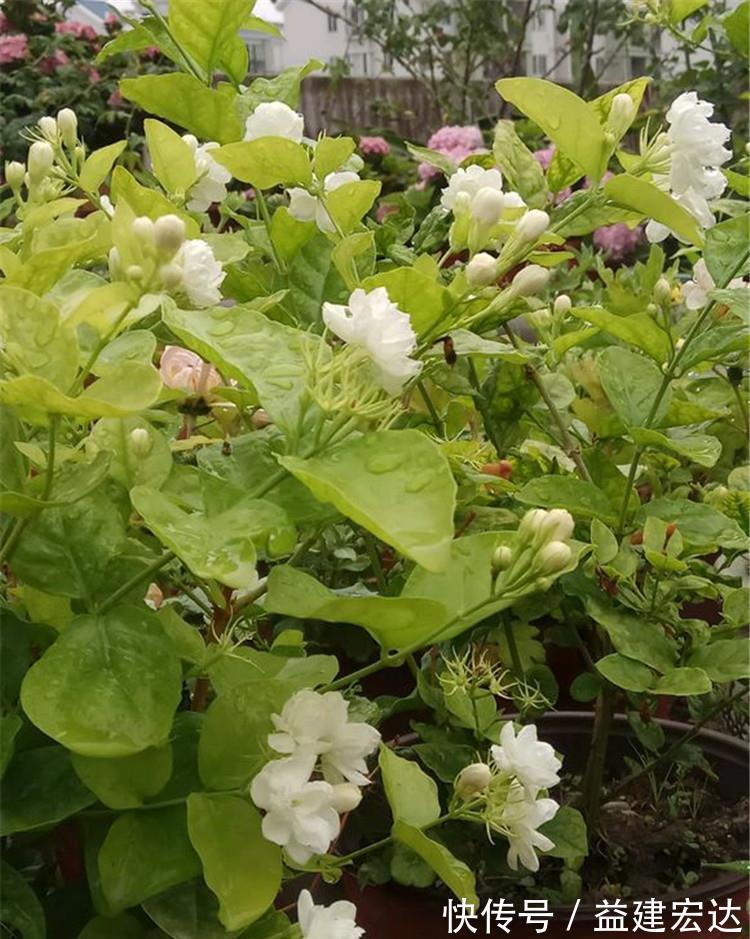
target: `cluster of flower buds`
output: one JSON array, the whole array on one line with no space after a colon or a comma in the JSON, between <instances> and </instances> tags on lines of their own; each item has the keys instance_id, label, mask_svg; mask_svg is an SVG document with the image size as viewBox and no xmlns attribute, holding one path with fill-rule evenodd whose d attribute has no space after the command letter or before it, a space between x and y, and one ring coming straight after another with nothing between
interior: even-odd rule
<instances>
[{"instance_id":1,"label":"cluster of flower buds","mask_svg":"<svg viewBox=\"0 0 750 939\"><path fill-rule=\"evenodd\" d=\"M543 589L549 586L554 578L566 569L572 558L572 552L568 542L574 531L574 520L568 511L563 509L533 509L526 513L521 521L512 546L502 544L496 548L492 560L493 573L499 582L495 587L506 593L518 591L531 582Z\"/></svg>"},{"instance_id":2,"label":"cluster of flower buds","mask_svg":"<svg viewBox=\"0 0 750 939\"><path fill-rule=\"evenodd\" d=\"M200 239L186 239L186 225L178 215L168 214L153 220L145 216L135 218L130 227L130 237L110 250L109 260L111 277L130 281L143 293L164 291L185 296L193 306L202 308L218 304L221 298L220 287L225 275L208 244Z\"/></svg>"},{"instance_id":3,"label":"cluster of flower buds","mask_svg":"<svg viewBox=\"0 0 750 939\"><path fill-rule=\"evenodd\" d=\"M56 117L43 116L34 128L29 129L27 136L31 140L26 165L17 161L8 162L5 167L5 177L16 198L21 202L22 186L26 185L29 201L35 203L49 201L58 197L65 186L74 180L85 156L85 152L77 137L78 125L77 116L71 108L63 108Z\"/></svg>"}]
</instances>

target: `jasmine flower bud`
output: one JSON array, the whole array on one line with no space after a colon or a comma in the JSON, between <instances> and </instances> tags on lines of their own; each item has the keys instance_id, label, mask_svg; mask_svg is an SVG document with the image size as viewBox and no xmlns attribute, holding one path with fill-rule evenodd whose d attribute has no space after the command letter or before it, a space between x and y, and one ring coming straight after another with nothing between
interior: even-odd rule
<instances>
[{"instance_id":1,"label":"jasmine flower bud","mask_svg":"<svg viewBox=\"0 0 750 939\"><path fill-rule=\"evenodd\" d=\"M174 263L161 265L160 274L163 285L167 290L172 290L179 286L182 281L183 276L182 269Z\"/></svg>"},{"instance_id":2,"label":"jasmine flower bud","mask_svg":"<svg viewBox=\"0 0 750 939\"><path fill-rule=\"evenodd\" d=\"M149 217L142 216L134 219L131 226L131 230L134 236L145 246L151 246L154 242L154 223Z\"/></svg>"},{"instance_id":3,"label":"jasmine flower bud","mask_svg":"<svg viewBox=\"0 0 750 939\"><path fill-rule=\"evenodd\" d=\"M348 782L333 785L333 790L331 802L334 809L340 814L347 813L357 808L362 799L362 792L359 786Z\"/></svg>"},{"instance_id":4,"label":"jasmine flower bud","mask_svg":"<svg viewBox=\"0 0 750 939\"><path fill-rule=\"evenodd\" d=\"M490 783L492 774L489 766L484 763L474 763L464 768L459 774L454 783L454 789L458 797L465 801L471 798L478 793L484 791Z\"/></svg>"},{"instance_id":5,"label":"jasmine flower bud","mask_svg":"<svg viewBox=\"0 0 750 939\"><path fill-rule=\"evenodd\" d=\"M49 141L53 142L57 140L58 134L58 125L54 117L48 116L44 116L38 120L38 126L43 136Z\"/></svg>"},{"instance_id":6,"label":"jasmine flower bud","mask_svg":"<svg viewBox=\"0 0 750 939\"><path fill-rule=\"evenodd\" d=\"M572 302L569 296L565 294L561 294L554 301L553 310L554 316L561 318L568 314L572 307Z\"/></svg>"},{"instance_id":7,"label":"jasmine flower bud","mask_svg":"<svg viewBox=\"0 0 750 939\"><path fill-rule=\"evenodd\" d=\"M513 279L511 287L512 294L519 297L527 297L537 295L546 285L549 279L549 271L539 265L533 264L527 266L517 273Z\"/></svg>"},{"instance_id":8,"label":"jasmine flower bud","mask_svg":"<svg viewBox=\"0 0 750 939\"><path fill-rule=\"evenodd\" d=\"M550 221L548 213L544 211L535 209L531 209L524 214L517 224L515 232L517 237L524 242L534 243L547 230Z\"/></svg>"},{"instance_id":9,"label":"jasmine flower bud","mask_svg":"<svg viewBox=\"0 0 750 939\"><path fill-rule=\"evenodd\" d=\"M572 555L571 549L565 542L559 541L550 541L542 547L537 556L539 565L544 572L548 574L556 573L564 569L570 562Z\"/></svg>"},{"instance_id":10,"label":"jasmine flower bud","mask_svg":"<svg viewBox=\"0 0 750 939\"><path fill-rule=\"evenodd\" d=\"M466 275L468 282L471 286L486 286L494 282L497 276L497 259L484 251L475 255L466 267Z\"/></svg>"},{"instance_id":11,"label":"jasmine flower bud","mask_svg":"<svg viewBox=\"0 0 750 939\"><path fill-rule=\"evenodd\" d=\"M660 277L655 284L653 294L657 302L662 303L669 301L671 298L671 288L668 280L664 277Z\"/></svg>"},{"instance_id":12,"label":"jasmine flower bud","mask_svg":"<svg viewBox=\"0 0 750 939\"><path fill-rule=\"evenodd\" d=\"M523 540L531 540L536 536L540 529L540 527L547 514L545 510L541 509L534 509L526 512L521 521L518 531L519 537Z\"/></svg>"},{"instance_id":13,"label":"jasmine flower bud","mask_svg":"<svg viewBox=\"0 0 750 939\"><path fill-rule=\"evenodd\" d=\"M568 539L572 536L574 529L574 521L571 515L567 510L561 509L553 509L545 513L545 518L540 522L539 530L545 540L558 541L564 541Z\"/></svg>"},{"instance_id":14,"label":"jasmine flower bud","mask_svg":"<svg viewBox=\"0 0 750 939\"><path fill-rule=\"evenodd\" d=\"M152 442L148 431L144 428L137 427L130 432L130 447L134 455L138 457L144 457L148 455L152 448Z\"/></svg>"},{"instance_id":15,"label":"jasmine flower bud","mask_svg":"<svg viewBox=\"0 0 750 939\"><path fill-rule=\"evenodd\" d=\"M139 265L134 264L129 266L126 271L126 276L129 280L138 281L143 277L143 268Z\"/></svg>"},{"instance_id":16,"label":"jasmine flower bud","mask_svg":"<svg viewBox=\"0 0 750 939\"><path fill-rule=\"evenodd\" d=\"M504 206L504 200L503 193L491 187L482 187L471 202L471 213L474 220L486 226L495 226L500 219Z\"/></svg>"},{"instance_id":17,"label":"jasmine flower bud","mask_svg":"<svg viewBox=\"0 0 750 939\"><path fill-rule=\"evenodd\" d=\"M609 114L607 123L613 134L618 138L622 136L631 124L635 114L635 105L631 97L627 94L623 93L619 93L614 97Z\"/></svg>"},{"instance_id":18,"label":"jasmine flower bud","mask_svg":"<svg viewBox=\"0 0 750 939\"><path fill-rule=\"evenodd\" d=\"M177 215L169 214L158 218L154 224L154 239L157 250L166 256L172 256L180 249L185 241L186 233L185 223Z\"/></svg>"},{"instance_id":19,"label":"jasmine flower bud","mask_svg":"<svg viewBox=\"0 0 750 939\"><path fill-rule=\"evenodd\" d=\"M69 148L75 147L77 136L77 117L74 111L69 108L65 108L58 112L57 119L57 125L64 145Z\"/></svg>"},{"instance_id":20,"label":"jasmine flower bud","mask_svg":"<svg viewBox=\"0 0 750 939\"><path fill-rule=\"evenodd\" d=\"M28 156L28 171L31 184L35 185L41 182L49 173L54 161L54 153L50 143L43 141L36 141L30 146Z\"/></svg>"},{"instance_id":21,"label":"jasmine flower bud","mask_svg":"<svg viewBox=\"0 0 750 939\"><path fill-rule=\"evenodd\" d=\"M5 178L12 191L17 194L23 184L26 172L25 164L17 161L13 161L5 164Z\"/></svg>"},{"instance_id":22,"label":"jasmine flower bud","mask_svg":"<svg viewBox=\"0 0 750 939\"><path fill-rule=\"evenodd\" d=\"M492 565L493 571L499 573L509 568L512 562L513 558L512 550L508 546L500 545L495 550L492 556Z\"/></svg>"}]
</instances>

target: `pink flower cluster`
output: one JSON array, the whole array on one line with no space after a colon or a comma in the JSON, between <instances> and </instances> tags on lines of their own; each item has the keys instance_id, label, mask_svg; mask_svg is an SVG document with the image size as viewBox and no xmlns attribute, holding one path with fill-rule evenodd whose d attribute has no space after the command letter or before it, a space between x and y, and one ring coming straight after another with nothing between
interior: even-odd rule
<instances>
[{"instance_id":1,"label":"pink flower cluster","mask_svg":"<svg viewBox=\"0 0 750 939\"><path fill-rule=\"evenodd\" d=\"M600 227L593 232L593 243L596 248L606 254L608 259L612 261L621 261L630 257L642 242L644 233L641 225L632 229L623 223L617 223Z\"/></svg>"},{"instance_id":2,"label":"pink flower cluster","mask_svg":"<svg viewBox=\"0 0 750 939\"><path fill-rule=\"evenodd\" d=\"M365 156L387 156L390 152L390 146L387 140L381 136L362 136L359 141L359 150Z\"/></svg>"},{"instance_id":3,"label":"pink flower cluster","mask_svg":"<svg viewBox=\"0 0 750 939\"><path fill-rule=\"evenodd\" d=\"M442 127L431 136L427 143L427 147L447 157L457 166L469 155L485 152L481 130L476 126L447 125ZM418 168L420 178L424 183L439 175L439 170L427 163L421 163Z\"/></svg>"},{"instance_id":4,"label":"pink flower cluster","mask_svg":"<svg viewBox=\"0 0 750 939\"><path fill-rule=\"evenodd\" d=\"M79 21L71 20L56 23L55 28L55 32L60 35L71 35L78 39L93 41L97 40L97 33L93 27Z\"/></svg>"},{"instance_id":5,"label":"pink flower cluster","mask_svg":"<svg viewBox=\"0 0 750 939\"><path fill-rule=\"evenodd\" d=\"M28 54L28 37L24 34L10 34L8 35L0 36L0 65L6 65L18 61L24 60Z\"/></svg>"},{"instance_id":6,"label":"pink flower cluster","mask_svg":"<svg viewBox=\"0 0 750 939\"><path fill-rule=\"evenodd\" d=\"M52 75L60 68L69 64L69 58L63 49L55 49L53 53L42 58L39 63L39 67L40 71L47 75Z\"/></svg>"}]
</instances>

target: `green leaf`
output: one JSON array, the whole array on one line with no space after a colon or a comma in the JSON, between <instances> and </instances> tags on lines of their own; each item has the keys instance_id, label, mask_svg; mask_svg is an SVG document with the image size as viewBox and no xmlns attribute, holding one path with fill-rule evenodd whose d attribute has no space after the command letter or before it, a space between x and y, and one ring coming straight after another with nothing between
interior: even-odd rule
<instances>
[{"instance_id":1,"label":"green leaf","mask_svg":"<svg viewBox=\"0 0 750 939\"><path fill-rule=\"evenodd\" d=\"M654 516L668 523L672 522L676 523L687 549L693 554L704 554L709 553L719 547L747 550L747 536L736 522L711 506L703 503L697 503L687 499L657 498L642 506L640 512L642 519Z\"/></svg>"},{"instance_id":2,"label":"green leaf","mask_svg":"<svg viewBox=\"0 0 750 939\"><path fill-rule=\"evenodd\" d=\"M296 433L300 420L308 377L306 354L316 356L321 349L322 340L269 319L249 305L238 305L230 309L222 308L198 311L184 311L173 308L166 308L163 315L166 325L187 345L203 357L213 362L226 375L255 390L262 405L276 425L288 433Z\"/></svg>"},{"instance_id":3,"label":"green leaf","mask_svg":"<svg viewBox=\"0 0 750 939\"><path fill-rule=\"evenodd\" d=\"M198 238L201 233L200 228L194 217L180 208L167 197L155 189L142 185L126 170L121 165L112 172L111 197L119 209L124 201L135 216L146 216L154 221L166 214L174 214L181 218L185 225L188 238ZM113 225L116 232L120 213L116 213ZM131 219L127 218L128 229ZM132 236L128 230L128 235Z\"/></svg>"},{"instance_id":4,"label":"green leaf","mask_svg":"<svg viewBox=\"0 0 750 939\"><path fill-rule=\"evenodd\" d=\"M678 667L666 673L653 685L653 694L682 696L699 695L711 692L711 680L703 669L692 667Z\"/></svg>"},{"instance_id":5,"label":"green leaf","mask_svg":"<svg viewBox=\"0 0 750 939\"><path fill-rule=\"evenodd\" d=\"M418 336L424 335L434 324L442 318L453 301L449 292L440 282L414 268L408 267L399 267L367 278L361 285L364 290L370 291L378 287L385 287L392 302L409 315L413 329Z\"/></svg>"},{"instance_id":6,"label":"green leaf","mask_svg":"<svg viewBox=\"0 0 750 939\"><path fill-rule=\"evenodd\" d=\"M114 917L98 916L90 920L78 936L78 939L144 939L146 934L142 925L136 918L126 913Z\"/></svg>"},{"instance_id":7,"label":"green leaf","mask_svg":"<svg viewBox=\"0 0 750 939\"><path fill-rule=\"evenodd\" d=\"M27 492L0 492L0 510L16 517L29 517L37 513L40 509L71 504L82 498L94 489L106 478L109 466L109 454L98 454L90 464L66 461L54 472L52 490L47 500L38 499L37 494L42 492L43 477L39 475L29 480Z\"/></svg>"},{"instance_id":8,"label":"green leaf","mask_svg":"<svg viewBox=\"0 0 750 939\"><path fill-rule=\"evenodd\" d=\"M645 352L659 364L665 363L670 356L670 346L667 334L648 313L638 313L627 316L615 315L601 308L591 307L575 307L570 312L574 317L590 323L607 333L628 343Z\"/></svg>"},{"instance_id":9,"label":"green leaf","mask_svg":"<svg viewBox=\"0 0 750 939\"><path fill-rule=\"evenodd\" d=\"M338 659L332 655L313 655L288 658L276 653L263 652L246 646L240 646L220 658L209 669L213 684L219 694L245 683L276 681L283 683L293 693L304 688L312 688L332 682L338 673L339 667ZM275 579L276 572L293 571L283 564L272 569L269 576L269 593L271 577Z\"/></svg>"},{"instance_id":10,"label":"green leaf","mask_svg":"<svg viewBox=\"0 0 750 939\"><path fill-rule=\"evenodd\" d=\"M638 354L621 348L610 347L604 350L599 357L601 383L610 403L621 420L628 427L644 426L650 418L655 400L662 384L663 378L661 371L653 362ZM650 423L657 423L665 414L671 398L671 388L666 391Z\"/></svg>"},{"instance_id":11,"label":"green leaf","mask_svg":"<svg viewBox=\"0 0 750 939\"><path fill-rule=\"evenodd\" d=\"M597 661L596 668L606 679L617 686L633 692L646 692L653 686L655 677L652 671L644 665L616 652Z\"/></svg>"},{"instance_id":12,"label":"green leaf","mask_svg":"<svg viewBox=\"0 0 750 939\"><path fill-rule=\"evenodd\" d=\"M746 353L750 347L750 331L744 326L714 326L699 334L689 345L685 353L680 360L680 369L683 374L689 369L702 362L721 361L734 352L742 351ZM750 296L750 292L745 288L740 288L746 296Z\"/></svg>"},{"instance_id":13,"label":"green leaf","mask_svg":"<svg viewBox=\"0 0 750 939\"><path fill-rule=\"evenodd\" d=\"M544 856L562 858L568 861L584 858L588 853L588 838L586 824L580 812L568 806L561 806L553 818L540 828L540 833L554 842L554 847L547 851L543 852Z\"/></svg>"},{"instance_id":14,"label":"green leaf","mask_svg":"<svg viewBox=\"0 0 750 939\"><path fill-rule=\"evenodd\" d=\"M73 766L78 776L103 804L113 809L131 809L141 806L145 800L156 795L164 788L172 773L172 747L168 744L160 748L151 748L129 756L110 758L96 758L73 753L72 758Z\"/></svg>"},{"instance_id":15,"label":"green leaf","mask_svg":"<svg viewBox=\"0 0 750 939\"><path fill-rule=\"evenodd\" d=\"M331 253L331 259L349 290L354 290L359 286L362 279L372 274L375 264L376 252L375 233L371 231L349 234L338 242L334 247Z\"/></svg>"},{"instance_id":16,"label":"green leaf","mask_svg":"<svg viewBox=\"0 0 750 939\"><path fill-rule=\"evenodd\" d=\"M157 895L148 898L142 905L145 912L162 931L172 939L234 939L236 934L228 933L220 923L218 917L219 906L215 894L206 886L203 877L179 884Z\"/></svg>"},{"instance_id":17,"label":"green leaf","mask_svg":"<svg viewBox=\"0 0 750 939\"><path fill-rule=\"evenodd\" d=\"M393 836L400 843L405 845L419 855L435 872L456 897L478 908L479 904L476 889L474 874L463 862L459 860L443 845L430 838L417 828L399 820L393 825Z\"/></svg>"},{"instance_id":18,"label":"green leaf","mask_svg":"<svg viewBox=\"0 0 750 939\"><path fill-rule=\"evenodd\" d=\"M169 6L168 16L169 28L176 42L208 76L212 74L254 7L254 0L213 0L208 4L199 0L172 0Z\"/></svg>"},{"instance_id":19,"label":"green leaf","mask_svg":"<svg viewBox=\"0 0 750 939\"><path fill-rule=\"evenodd\" d=\"M525 504L553 508L565 508L577 517L597 518L606 523L613 524L616 520L615 511L606 493L595 484L569 476L546 475L536 478L527 483L514 495L517 500Z\"/></svg>"},{"instance_id":20,"label":"green leaf","mask_svg":"<svg viewBox=\"0 0 750 939\"><path fill-rule=\"evenodd\" d=\"M80 173L79 180L80 187L83 191L97 193L112 169L117 159L127 146L127 141L122 140L93 151L86 159Z\"/></svg>"},{"instance_id":21,"label":"green leaf","mask_svg":"<svg viewBox=\"0 0 750 939\"><path fill-rule=\"evenodd\" d=\"M643 447L651 447L664 449L679 455L688 461L709 468L715 465L721 455L722 449L722 443L718 438L703 434L692 434L686 437L674 438L650 429L634 427L630 429L629 434L635 443Z\"/></svg>"},{"instance_id":22,"label":"green leaf","mask_svg":"<svg viewBox=\"0 0 750 939\"><path fill-rule=\"evenodd\" d=\"M140 812L130 812L120 815L111 826L99 851L98 862L102 891L113 912L121 912L175 885L199 875L201 871L201 863L189 840L186 821L186 809L183 805Z\"/></svg>"},{"instance_id":23,"label":"green leaf","mask_svg":"<svg viewBox=\"0 0 750 939\"><path fill-rule=\"evenodd\" d=\"M722 18L722 24L729 40L734 49L747 58L750 53L750 3L745 0L733 10Z\"/></svg>"},{"instance_id":24,"label":"green leaf","mask_svg":"<svg viewBox=\"0 0 750 939\"><path fill-rule=\"evenodd\" d=\"M609 180L603 187L605 195L613 202L621 207L639 212L643 217L652 219L664 225L676 234L680 239L699 246L702 241L700 230L694 217L666 193L657 188L652 182L626 174L620 174Z\"/></svg>"},{"instance_id":25,"label":"green leaf","mask_svg":"<svg viewBox=\"0 0 750 939\"><path fill-rule=\"evenodd\" d=\"M309 187L312 182L312 170L308 153L304 146L291 140L278 137L264 137L253 140L231 143L213 150L211 154L213 159L228 169L234 177L259 189L268 189L279 185Z\"/></svg>"},{"instance_id":26,"label":"green leaf","mask_svg":"<svg viewBox=\"0 0 750 939\"><path fill-rule=\"evenodd\" d=\"M670 23L674 25L678 24L701 8L707 4L708 0L671 0L669 19Z\"/></svg>"},{"instance_id":27,"label":"green leaf","mask_svg":"<svg viewBox=\"0 0 750 939\"><path fill-rule=\"evenodd\" d=\"M266 102L279 101L294 109L298 107L302 80L312 72L324 68L324 63L316 59L312 59L302 66L295 66L285 69L274 78L256 78L242 94L238 100L238 112L243 121L261 103Z\"/></svg>"},{"instance_id":28,"label":"green leaf","mask_svg":"<svg viewBox=\"0 0 750 939\"><path fill-rule=\"evenodd\" d=\"M268 734L274 732L271 713L278 713L283 705L285 686L268 684L263 686L253 682L226 689L211 703L205 716L199 744L199 765L200 777L207 788L217 790L235 789L246 785L272 755L267 743Z\"/></svg>"},{"instance_id":29,"label":"green leaf","mask_svg":"<svg viewBox=\"0 0 750 939\"><path fill-rule=\"evenodd\" d=\"M381 190L381 182L373 180L361 180L347 183L326 194L325 205L329 215L344 235L348 234L358 227L362 219L371 209Z\"/></svg>"},{"instance_id":30,"label":"green leaf","mask_svg":"<svg viewBox=\"0 0 750 939\"><path fill-rule=\"evenodd\" d=\"M173 465L171 449L165 436L157 431L151 424L140 418L133 417L122 419L103 419L97 422L86 442L86 449L89 454L112 457L108 467L109 475L118 483L128 489L141 485L159 488L169 476ZM136 429L145 430L148 436L148 452L144 455L134 452L130 434Z\"/></svg>"},{"instance_id":31,"label":"green leaf","mask_svg":"<svg viewBox=\"0 0 750 939\"><path fill-rule=\"evenodd\" d=\"M137 486L131 492L131 500L134 507L163 544L180 557L196 576L205 580L214 579L238 590L250 586L257 580L256 566L257 552L248 528L253 526L253 510L246 506L232 509L213 516L186 512L163 493L143 486Z\"/></svg>"},{"instance_id":32,"label":"green leaf","mask_svg":"<svg viewBox=\"0 0 750 939\"><path fill-rule=\"evenodd\" d=\"M718 288L727 288L731 280L746 273L748 264L748 226L750 218L746 213L741 216L724 221L710 228L706 234L704 258L708 270Z\"/></svg>"},{"instance_id":33,"label":"green leaf","mask_svg":"<svg viewBox=\"0 0 750 939\"><path fill-rule=\"evenodd\" d=\"M601 680L597 674L592 672L584 672L576 677L570 685L570 694L573 699L578 702L587 703L594 700L598 695L602 688L602 684Z\"/></svg>"},{"instance_id":34,"label":"green leaf","mask_svg":"<svg viewBox=\"0 0 750 939\"><path fill-rule=\"evenodd\" d=\"M440 806L437 785L433 779L423 772L417 763L399 756L386 746L380 746L379 761L386 796L395 822L401 821L419 828L437 820L440 816Z\"/></svg>"},{"instance_id":35,"label":"green leaf","mask_svg":"<svg viewBox=\"0 0 750 939\"><path fill-rule=\"evenodd\" d=\"M544 208L547 201L547 186L542 168L532 153L526 146L516 132L514 122L509 120L500 120L495 127L493 147L493 155L507 182L507 188L519 193L530 208Z\"/></svg>"},{"instance_id":36,"label":"green leaf","mask_svg":"<svg viewBox=\"0 0 750 939\"><path fill-rule=\"evenodd\" d=\"M44 417L35 417L40 413L53 413L88 419L103 417L121 417L142 411L155 402L161 389L161 381L158 371L150 365L131 362L124 362L90 385L78 397L70 397L46 380L37 376L28 375L0 383L0 401L34 416L37 423L47 421Z\"/></svg>"},{"instance_id":37,"label":"green leaf","mask_svg":"<svg viewBox=\"0 0 750 939\"><path fill-rule=\"evenodd\" d=\"M349 623L364 627L380 644L384 650L398 650L408 647L424 633L426 624L431 629L446 618L446 610L434 601L416 597L382 597L374 595L362 596L338 594L328 589L306 573L287 565L281 565L272 569L268 581L268 591L263 605L268 611L301 618L315 619L337 623Z\"/></svg>"},{"instance_id":38,"label":"green leaf","mask_svg":"<svg viewBox=\"0 0 750 939\"><path fill-rule=\"evenodd\" d=\"M17 714L4 714L0 719L0 778L4 773L14 753L16 736L23 726L23 721Z\"/></svg>"},{"instance_id":39,"label":"green leaf","mask_svg":"<svg viewBox=\"0 0 750 939\"><path fill-rule=\"evenodd\" d=\"M690 669L700 669L713 681L720 683L741 680L750 677L750 661L748 643L748 639L719 639L698 647L689 657L686 664Z\"/></svg>"},{"instance_id":40,"label":"green leaf","mask_svg":"<svg viewBox=\"0 0 750 939\"><path fill-rule=\"evenodd\" d=\"M666 636L661 627L654 622L640 615L630 613L620 607L608 607L597 601L591 600L586 605L587 611L595 621L605 628L615 649L621 654L651 667L663 673L673 671L677 656L677 649L673 642Z\"/></svg>"},{"instance_id":41,"label":"green leaf","mask_svg":"<svg viewBox=\"0 0 750 939\"><path fill-rule=\"evenodd\" d=\"M109 562L125 547L125 527L119 511L101 488L72 504L46 509L30 522L12 557L12 569L19 579L37 589L51 594L76 598L90 598L105 585Z\"/></svg>"},{"instance_id":42,"label":"green leaf","mask_svg":"<svg viewBox=\"0 0 750 939\"><path fill-rule=\"evenodd\" d=\"M190 839L201 858L205 880L220 901L219 918L228 931L241 929L256 921L272 904L280 887L282 868L280 848L263 837L261 830L261 818L256 809L245 800L232 795L194 793L187 799L187 816Z\"/></svg>"},{"instance_id":43,"label":"green leaf","mask_svg":"<svg viewBox=\"0 0 750 939\"><path fill-rule=\"evenodd\" d=\"M596 116L583 100L564 87L542 79L525 77L501 79L495 86L500 95L537 124L556 145L563 155L574 161L585 173L598 182L606 167L606 144L603 128Z\"/></svg>"},{"instance_id":44,"label":"green leaf","mask_svg":"<svg viewBox=\"0 0 750 939\"><path fill-rule=\"evenodd\" d=\"M217 141L223 145L242 138L242 127L232 105L235 92L223 86L216 90L209 88L194 76L184 73L174 72L160 75L143 75L136 78L122 78L119 86L122 95L146 111L157 115L191 132L200 139Z\"/></svg>"},{"instance_id":45,"label":"green leaf","mask_svg":"<svg viewBox=\"0 0 750 939\"><path fill-rule=\"evenodd\" d=\"M355 148L355 141L349 137L330 137L324 136L316 142L313 158L314 171L317 178L322 181L328 174L340 169L354 152Z\"/></svg>"},{"instance_id":46,"label":"green leaf","mask_svg":"<svg viewBox=\"0 0 750 939\"><path fill-rule=\"evenodd\" d=\"M46 928L44 911L39 900L33 890L21 874L3 860L0 864L0 922L8 932L12 931L23 939L46 939Z\"/></svg>"},{"instance_id":47,"label":"green leaf","mask_svg":"<svg viewBox=\"0 0 750 939\"><path fill-rule=\"evenodd\" d=\"M78 359L78 343L74 331L66 324L62 322L58 310L53 304L17 287L0 286L0 342L5 360L10 369L21 375L33 375L44 379L62 390L67 390L76 376Z\"/></svg>"},{"instance_id":48,"label":"green leaf","mask_svg":"<svg viewBox=\"0 0 750 939\"><path fill-rule=\"evenodd\" d=\"M74 752L91 757L117 757L164 745L167 740L181 692L181 668L172 643L165 634L156 616L146 608L119 607L101 615L78 616L26 674L21 691L21 703L33 724Z\"/></svg>"},{"instance_id":49,"label":"green leaf","mask_svg":"<svg viewBox=\"0 0 750 939\"><path fill-rule=\"evenodd\" d=\"M617 556L619 549L619 544L615 536L610 529L594 517L591 523L591 541L594 548L594 554L597 560L601 564L609 564Z\"/></svg>"},{"instance_id":50,"label":"green leaf","mask_svg":"<svg viewBox=\"0 0 750 939\"><path fill-rule=\"evenodd\" d=\"M75 814L95 802L96 798L79 779L72 768L70 754L59 746L44 746L36 749L26 750L16 753L3 777L3 799L0 808L0 836L52 826Z\"/></svg>"},{"instance_id":51,"label":"green leaf","mask_svg":"<svg viewBox=\"0 0 750 939\"><path fill-rule=\"evenodd\" d=\"M291 456L281 458L280 463L309 488L320 501L330 502L341 512L427 569L435 572L444 570L448 563L452 538L456 487L447 460L435 444L419 431L406 429L397 431L378 431L348 440L320 456L307 459Z\"/></svg>"},{"instance_id":52,"label":"green leaf","mask_svg":"<svg viewBox=\"0 0 750 939\"><path fill-rule=\"evenodd\" d=\"M187 143L169 127L161 122L153 119L146 119L144 123L146 142L155 175L167 193L184 194L196 180L197 170L192 152Z\"/></svg>"}]
</instances>

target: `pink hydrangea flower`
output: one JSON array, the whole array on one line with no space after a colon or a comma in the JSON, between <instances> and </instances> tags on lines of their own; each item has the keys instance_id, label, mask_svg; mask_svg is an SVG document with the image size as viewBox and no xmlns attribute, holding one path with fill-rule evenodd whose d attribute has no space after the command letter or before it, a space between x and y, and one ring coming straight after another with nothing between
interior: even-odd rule
<instances>
[{"instance_id":1,"label":"pink hydrangea flower","mask_svg":"<svg viewBox=\"0 0 750 939\"><path fill-rule=\"evenodd\" d=\"M122 26L122 23L119 17L113 12L110 12L105 16L104 23L105 27L109 33L119 30Z\"/></svg>"},{"instance_id":2,"label":"pink hydrangea flower","mask_svg":"<svg viewBox=\"0 0 750 939\"><path fill-rule=\"evenodd\" d=\"M23 60L28 56L28 37L24 34L11 34L0 37L0 65L4 65Z\"/></svg>"},{"instance_id":3,"label":"pink hydrangea flower","mask_svg":"<svg viewBox=\"0 0 750 939\"><path fill-rule=\"evenodd\" d=\"M359 142L359 149L362 154L366 156L384 156L390 153L390 146L387 140L381 136L362 136Z\"/></svg>"},{"instance_id":4,"label":"pink hydrangea flower","mask_svg":"<svg viewBox=\"0 0 750 939\"><path fill-rule=\"evenodd\" d=\"M196 354L186 349L176 346L166 346L162 354L160 362L160 374L163 383L166 387L182 391L190 395L204 395L213 388L222 384L222 379L217 370Z\"/></svg>"},{"instance_id":5,"label":"pink hydrangea flower","mask_svg":"<svg viewBox=\"0 0 750 939\"><path fill-rule=\"evenodd\" d=\"M10 29L10 23L6 16L0 12L0 33L8 32Z\"/></svg>"},{"instance_id":6,"label":"pink hydrangea flower","mask_svg":"<svg viewBox=\"0 0 750 939\"><path fill-rule=\"evenodd\" d=\"M44 57L40 60L39 65L40 70L45 74L50 75L54 74L60 68L69 64L69 58L63 49L56 49L52 54Z\"/></svg>"},{"instance_id":7,"label":"pink hydrangea flower","mask_svg":"<svg viewBox=\"0 0 750 939\"><path fill-rule=\"evenodd\" d=\"M109 97L107 102L108 106L114 109L122 107L124 100L118 88L115 88Z\"/></svg>"},{"instance_id":8,"label":"pink hydrangea flower","mask_svg":"<svg viewBox=\"0 0 750 939\"><path fill-rule=\"evenodd\" d=\"M55 33L62 35L66 34L71 35L78 39L92 41L97 40L97 33L93 27L79 21L72 20L55 23Z\"/></svg>"},{"instance_id":9,"label":"pink hydrangea flower","mask_svg":"<svg viewBox=\"0 0 750 939\"><path fill-rule=\"evenodd\" d=\"M600 227L593 232L593 243L596 248L606 254L608 259L612 261L623 261L630 257L643 240L643 229L640 225L633 229L622 223L617 223Z\"/></svg>"},{"instance_id":10,"label":"pink hydrangea flower","mask_svg":"<svg viewBox=\"0 0 750 939\"><path fill-rule=\"evenodd\" d=\"M91 67L88 71L88 78L90 84L97 84L100 80L101 76L97 69Z\"/></svg>"},{"instance_id":11,"label":"pink hydrangea flower","mask_svg":"<svg viewBox=\"0 0 750 939\"><path fill-rule=\"evenodd\" d=\"M430 137L427 144L428 148L448 157L457 166L468 156L479 153L485 152L481 130L476 126L447 125L441 128ZM427 163L420 163L418 169L418 174L424 184L440 174L440 170Z\"/></svg>"},{"instance_id":12,"label":"pink hydrangea flower","mask_svg":"<svg viewBox=\"0 0 750 939\"><path fill-rule=\"evenodd\" d=\"M156 46L149 46L140 51L139 55L142 59L155 60L159 55L159 48Z\"/></svg>"}]
</instances>

